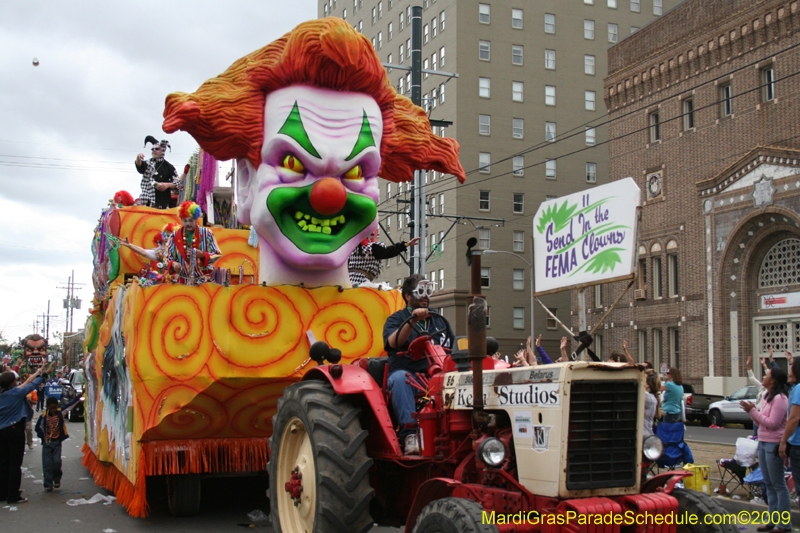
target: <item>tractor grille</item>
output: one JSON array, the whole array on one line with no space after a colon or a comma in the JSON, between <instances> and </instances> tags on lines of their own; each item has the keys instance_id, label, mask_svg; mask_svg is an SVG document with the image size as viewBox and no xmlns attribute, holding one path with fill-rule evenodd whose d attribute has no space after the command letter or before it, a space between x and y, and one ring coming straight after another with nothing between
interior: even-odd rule
<instances>
[{"instance_id":1,"label":"tractor grille","mask_svg":"<svg viewBox=\"0 0 800 533\"><path fill-rule=\"evenodd\" d=\"M566 486L568 490L578 490L634 486L636 482L637 444L636 435L643 416L637 413L639 387L636 381L577 381L572 383L571 390L568 440L567 447L567 475Z\"/></svg>"}]
</instances>

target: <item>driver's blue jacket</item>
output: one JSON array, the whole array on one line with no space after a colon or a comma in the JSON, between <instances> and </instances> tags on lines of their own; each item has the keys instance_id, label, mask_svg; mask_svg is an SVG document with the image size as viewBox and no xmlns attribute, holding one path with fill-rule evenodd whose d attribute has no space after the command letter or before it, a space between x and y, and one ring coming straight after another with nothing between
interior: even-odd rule
<instances>
[{"instance_id":1,"label":"driver's blue jacket","mask_svg":"<svg viewBox=\"0 0 800 533\"><path fill-rule=\"evenodd\" d=\"M431 339L433 343L451 349L455 344L455 335L446 320L438 315L432 315L427 319L418 323L414 326L406 344L396 349L389 348L388 340L389 336L394 333L411 314L410 308L404 308L391 315L385 323L383 333L384 347L389 356L389 371L404 370L414 373L427 371L428 365L427 359L423 358L418 361L413 361L405 356L398 356L397 352L407 351L410 343L415 339L422 335L444 330Z\"/></svg>"}]
</instances>

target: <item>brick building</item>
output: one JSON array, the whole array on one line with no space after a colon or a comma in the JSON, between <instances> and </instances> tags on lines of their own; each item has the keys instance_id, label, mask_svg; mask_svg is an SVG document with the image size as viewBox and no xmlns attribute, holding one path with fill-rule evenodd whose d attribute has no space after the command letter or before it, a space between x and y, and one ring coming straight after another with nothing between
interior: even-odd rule
<instances>
[{"instance_id":1,"label":"brick building","mask_svg":"<svg viewBox=\"0 0 800 533\"><path fill-rule=\"evenodd\" d=\"M727 394L745 384L747 355L762 356L771 345L781 357L785 349L800 352L800 79L800 19L798 0L688 0L609 49L604 95L609 115L610 179L635 177L642 191L642 214L639 233L639 278L598 332L601 353L605 354L627 342L634 357L680 368L688 382L710 393ZM602 286L587 296L591 324L623 292L625 283ZM573 297L573 324L577 324L576 301Z\"/></svg>"}]
</instances>

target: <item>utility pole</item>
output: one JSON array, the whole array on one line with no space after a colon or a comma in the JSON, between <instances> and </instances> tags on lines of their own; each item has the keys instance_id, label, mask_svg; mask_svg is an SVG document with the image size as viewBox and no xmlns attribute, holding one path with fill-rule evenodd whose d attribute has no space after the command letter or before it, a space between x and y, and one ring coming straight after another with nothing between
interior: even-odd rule
<instances>
[{"instance_id":1,"label":"utility pole","mask_svg":"<svg viewBox=\"0 0 800 533\"><path fill-rule=\"evenodd\" d=\"M410 198L409 224L412 239L418 236L420 240L416 248L411 249L411 260L409 264L410 274L418 273L426 276L427 241L427 216L426 187L420 171L415 169ZM411 6L411 67L387 63L383 63L384 68L411 71L411 99L413 104L423 108L421 85L423 72L427 75L438 75L450 78L458 77L457 73L427 70L422 70L422 14L423 8L419 6ZM452 124L452 122L431 120L431 125L444 127Z\"/></svg>"},{"instance_id":2,"label":"utility pole","mask_svg":"<svg viewBox=\"0 0 800 533\"><path fill-rule=\"evenodd\" d=\"M82 283L75 283L74 278L74 270L73 270L66 287L62 286L57 288L67 290L67 297L63 302L64 307L67 311L67 320L66 325L69 331L65 333L63 339L64 361L65 364L71 364L71 357L74 356L70 352L67 340L72 333L73 325L74 309L80 309L81 299L74 297L75 285L86 285Z\"/></svg>"}]
</instances>

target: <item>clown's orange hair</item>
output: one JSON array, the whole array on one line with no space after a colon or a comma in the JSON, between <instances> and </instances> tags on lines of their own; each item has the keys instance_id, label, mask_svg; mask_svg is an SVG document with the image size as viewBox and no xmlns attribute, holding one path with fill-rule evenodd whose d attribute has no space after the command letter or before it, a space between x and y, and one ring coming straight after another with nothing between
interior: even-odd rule
<instances>
[{"instance_id":1,"label":"clown's orange hair","mask_svg":"<svg viewBox=\"0 0 800 533\"><path fill-rule=\"evenodd\" d=\"M260 153L263 143L265 95L280 88L301 84L342 91L365 93L374 97L382 112L383 132L381 147L382 165L378 175L392 182L411 181L415 169L434 170L455 175L462 183L465 179L465 173L458 159L458 143L454 140L433 135L425 112L405 97L397 94L369 40L355 30L344 20L332 17L306 22L267 46L238 60L221 75L206 82L194 94L174 93L167 96L163 128L168 134L180 129L190 133L206 151L221 160L246 158L257 168L261 162Z\"/></svg>"}]
</instances>

